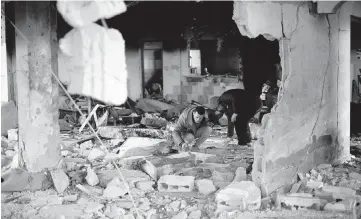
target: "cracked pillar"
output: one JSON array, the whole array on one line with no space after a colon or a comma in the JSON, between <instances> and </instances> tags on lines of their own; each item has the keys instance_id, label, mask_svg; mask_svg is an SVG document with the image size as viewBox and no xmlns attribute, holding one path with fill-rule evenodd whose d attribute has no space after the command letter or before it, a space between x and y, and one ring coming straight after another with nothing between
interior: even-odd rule
<instances>
[{"instance_id":1,"label":"cracked pillar","mask_svg":"<svg viewBox=\"0 0 361 219\"><path fill-rule=\"evenodd\" d=\"M52 1L33 1L31 2L23 1L21 2L15 2L15 24L21 33L17 30L16 37L16 73L18 113L19 121L19 137L20 165L25 167L30 172L39 172L48 169L53 169L60 160L61 156L60 151L60 133L58 121L58 86L55 79L52 77L51 70L57 75L57 48L56 21L57 13Z\"/></svg>"},{"instance_id":2,"label":"cracked pillar","mask_svg":"<svg viewBox=\"0 0 361 219\"><path fill-rule=\"evenodd\" d=\"M253 38L263 34L269 40L279 39L280 47L281 64L283 69L282 82L278 102L273 108L271 113L264 116L262 122L259 139L255 144L255 157L252 174L253 180L264 189L263 194L268 194L295 181L298 172L306 172L320 164L327 163L341 162L349 158L349 125L349 99L341 95L349 94L350 83L340 78L349 78L346 65L351 65L345 61L341 67L341 56L346 53L350 54L350 50L341 46L348 40L339 30L342 20L339 9L335 14L316 14L310 2L241 2L235 1L233 18L239 28L241 34Z\"/></svg>"}]
</instances>

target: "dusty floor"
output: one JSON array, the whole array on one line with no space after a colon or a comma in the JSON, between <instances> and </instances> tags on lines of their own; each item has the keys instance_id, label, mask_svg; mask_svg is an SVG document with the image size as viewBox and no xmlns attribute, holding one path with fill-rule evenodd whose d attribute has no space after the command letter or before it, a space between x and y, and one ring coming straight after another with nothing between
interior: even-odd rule
<instances>
[{"instance_id":1,"label":"dusty floor","mask_svg":"<svg viewBox=\"0 0 361 219\"><path fill-rule=\"evenodd\" d=\"M70 178L70 185L63 194L58 194L54 187L44 191L28 192L2 192L2 199L1 214L2 218L74 218L137 218L129 195L110 200L100 195L104 189L100 186L87 187L92 193L86 194L75 187L79 183L83 185L87 184L84 178L86 174L86 167L89 163L81 163L72 164L72 167L66 166L67 174ZM215 218L216 203L214 193L207 196L201 195L196 192L184 193L163 193L153 189L135 187L130 190L142 217L151 219L160 218ZM240 166L246 168L248 180L251 180L250 172L252 167L253 157L253 147L240 147L235 145L236 140L226 143L226 131L224 127L215 130L211 139L200 152L214 155L212 162L222 165L228 165L233 172ZM248 212L234 212L222 213L216 218L326 218L353 218L352 213L348 214L309 210L273 210L267 209L262 211ZM361 182L353 179L349 176L351 172L361 173L361 162L356 158L352 162L335 167L327 171L318 171L323 177L322 181L327 184L352 188L361 194ZM155 137L169 138L169 132L159 130L146 134L129 127L125 132L130 136ZM194 174L196 178L209 177L209 172L198 172L192 167L178 167L178 175ZM114 165L107 163L93 162L91 166L98 171L114 170ZM68 158L85 158L76 148L72 150L63 148L63 155ZM352 147L361 148L361 138L354 137ZM133 169L125 178L140 174L141 171ZM74 135L63 135L63 139L70 139L74 139ZM117 151L117 146L109 146L108 151ZM352 149L353 153L359 149ZM222 185L215 185L221 188Z\"/></svg>"}]
</instances>

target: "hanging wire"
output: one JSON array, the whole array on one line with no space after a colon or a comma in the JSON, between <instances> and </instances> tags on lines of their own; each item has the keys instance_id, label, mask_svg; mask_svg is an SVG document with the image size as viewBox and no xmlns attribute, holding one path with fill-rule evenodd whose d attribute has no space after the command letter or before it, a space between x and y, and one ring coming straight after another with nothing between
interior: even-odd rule
<instances>
[{"instance_id":1,"label":"hanging wire","mask_svg":"<svg viewBox=\"0 0 361 219\"><path fill-rule=\"evenodd\" d=\"M115 161L113 159L112 164L116 167L118 174L119 174L124 185L127 190L128 194L130 197L136 212L138 218L141 218L140 214L133 197L131 194L129 186L126 182L124 177ZM79 107L66 89L63 85L60 80L55 73L51 70L50 71L51 73L65 93L69 98L78 112L79 112L81 116L85 116L82 112ZM5 14L2 10L2 15L7 19L23 39L28 43L29 43L29 41L25 36L16 26ZM100 143L102 147L106 147L102 141L97 133L88 121L86 121L88 126L94 134L97 139ZM101 21L104 27L108 29L108 26L103 18Z\"/></svg>"}]
</instances>

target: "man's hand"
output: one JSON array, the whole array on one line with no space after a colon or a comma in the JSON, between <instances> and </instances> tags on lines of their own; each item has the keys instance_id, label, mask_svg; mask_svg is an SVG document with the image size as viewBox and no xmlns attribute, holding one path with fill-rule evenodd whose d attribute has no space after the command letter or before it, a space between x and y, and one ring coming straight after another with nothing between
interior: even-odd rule
<instances>
[{"instance_id":1,"label":"man's hand","mask_svg":"<svg viewBox=\"0 0 361 219\"><path fill-rule=\"evenodd\" d=\"M179 150L184 152L189 150L189 145L186 143L182 143L180 148L181 149Z\"/></svg>"},{"instance_id":2,"label":"man's hand","mask_svg":"<svg viewBox=\"0 0 361 219\"><path fill-rule=\"evenodd\" d=\"M236 120L237 116L238 115L234 113L231 118L231 121L233 124Z\"/></svg>"}]
</instances>

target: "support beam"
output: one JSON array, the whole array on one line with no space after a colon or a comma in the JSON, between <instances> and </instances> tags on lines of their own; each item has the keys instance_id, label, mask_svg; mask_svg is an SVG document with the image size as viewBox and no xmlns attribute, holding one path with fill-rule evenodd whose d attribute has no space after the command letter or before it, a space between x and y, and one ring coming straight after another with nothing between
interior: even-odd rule
<instances>
[{"instance_id":1,"label":"support beam","mask_svg":"<svg viewBox=\"0 0 361 219\"><path fill-rule=\"evenodd\" d=\"M57 62L57 44L56 25L57 11L52 2L46 1L35 1L29 2L24 1L15 3L15 24L22 33L16 32L16 71L17 97L19 121L19 137L20 165L24 166L30 172L38 172L55 168L61 158L60 149L60 131L58 121L58 85L52 76L51 71L57 74L58 69Z\"/></svg>"}]
</instances>

